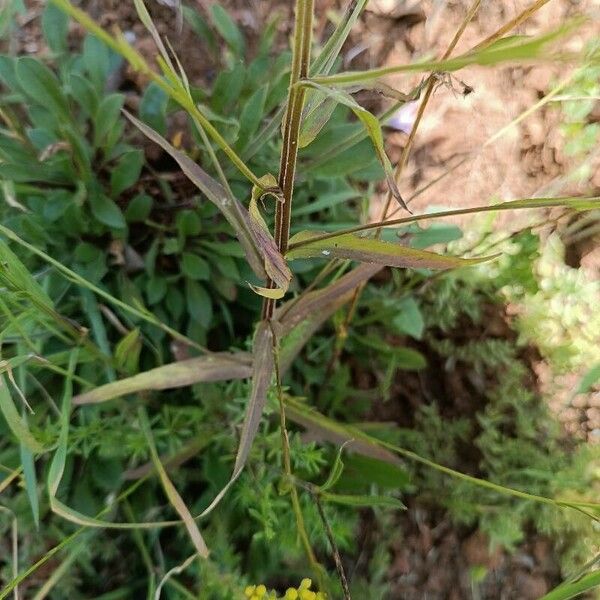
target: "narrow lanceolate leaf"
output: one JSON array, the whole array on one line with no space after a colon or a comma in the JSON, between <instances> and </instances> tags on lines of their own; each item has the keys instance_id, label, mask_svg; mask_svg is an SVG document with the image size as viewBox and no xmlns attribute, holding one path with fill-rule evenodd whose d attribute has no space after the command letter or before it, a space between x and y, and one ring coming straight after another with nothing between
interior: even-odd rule
<instances>
[{"instance_id":1,"label":"narrow lanceolate leaf","mask_svg":"<svg viewBox=\"0 0 600 600\"><path fill-rule=\"evenodd\" d=\"M240 379L250 377L252 373L251 359L249 355L245 353L234 354L228 353L218 353L210 355L179 361L140 373L134 376L100 386L77 396L72 400L76 405L100 403L129 394L150 390L160 390L188 386L196 383Z\"/></svg>"},{"instance_id":2,"label":"narrow lanceolate leaf","mask_svg":"<svg viewBox=\"0 0 600 600\"><path fill-rule=\"evenodd\" d=\"M347 4L345 9L334 31L325 44L321 52L310 67L310 74L328 74L331 70L344 44L357 20L367 4L368 0L351 0Z\"/></svg>"},{"instance_id":3,"label":"narrow lanceolate leaf","mask_svg":"<svg viewBox=\"0 0 600 600\"><path fill-rule=\"evenodd\" d=\"M169 478L165 469L160 460L154 441L146 414L143 408L140 408L139 415L141 427L147 442L150 449L151 458L165 492L171 504L181 518L187 530L191 540L199 556L203 558L208 558L209 552L206 544L193 517L179 493Z\"/></svg>"},{"instance_id":4,"label":"narrow lanceolate leaf","mask_svg":"<svg viewBox=\"0 0 600 600\"><path fill-rule=\"evenodd\" d=\"M6 383L4 375L0 373L0 411L4 417L9 428L21 444L25 446L30 451L34 453L41 453L45 451L44 446L33 436L26 423L20 415L14 403Z\"/></svg>"},{"instance_id":5,"label":"narrow lanceolate leaf","mask_svg":"<svg viewBox=\"0 0 600 600\"><path fill-rule=\"evenodd\" d=\"M254 339L253 350L253 365L251 397L247 407L234 467L234 478L242 470L246 462L259 426L274 371L273 346L274 342L271 324L266 321L261 321L258 325Z\"/></svg>"},{"instance_id":6,"label":"narrow lanceolate leaf","mask_svg":"<svg viewBox=\"0 0 600 600\"><path fill-rule=\"evenodd\" d=\"M571 582L563 583L547 594L543 596L540 600L568 600L575 598L600 586L600 570L595 570L583 576L578 580Z\"/></svg>"},{"instance_id":7,"label":"narrow lanceolate leaf","mask_svg":"<svg viewBox=\"0 0 600 600\"><path fill-rule=\"evenodd\" d=\"M184 153L174 148L170 143L151 128L125 111L124 112L128 119L150 139L162 147L167 153L173 157L187 177L205 194L207 198L217 206L230 224L243 247L249 264L258 277L265 279L268 275L276 284L278 288L286 289L291 279L291 273L283 257L279 251L271 234L252 218L247 209L236 199L231 196L226 189L211 177Z\"/></svg>"},{"instance_id":8,"label":"narrow lanceolate leaf","mask_svg":"<svg viewBox=\"0 0 600 600\"><path fill-rule=\"evenodd\" d=\"M48 309L52 309L52 301L32 275L4 241L0 239L0 284L4 287L8 287L11 291L26 292L32 301L39 306L44 307Z\"/></svg>"},{"instance_id":9,"label":"narrow lanceolate leaf","mask_svg":"<svg viewBox=\"0 0 600 600\"><path fill-rule=\"evenodd\" d=\"M412 462L418 463L448 476L497 493L552 506L558 508L591 509L597 512L600 508L600 502L585 502L580 500L556 499L538 495L505 486L469 475L442 465L426 458L414 452L376 438L370 435L358 427L351 424L345 424L325 416L295 399L288 397L284 400L286 404L286 415L292 420L320 433L323 439L334 441L354 440L351 444L352 449L359 443L369 450L378 449L393 453Z\"/></svg>"},{"instance_id":10,"label":"narrow lanceolate leaf","mask_svg":"<svg viewBox=\"0 0 600 600\"><path fill-rule=\"evenodd\" d=\"M324 501L340 504L359 507L368 507L379 506L398 509L406 509L406 506L398 499L388 496L349 495L342 495L338 494L324 493L321 496Z\"/></svg>"},{"instance_id":11,"label":"narrow lanceolate leaf","mask_svg":"<svg viewBox=\"0 0 600 600\"><path fill-rule=\"evenodd\" d=\"M60 428L59 437L56 450L49 467L47 479L47 488L50 507L53 512L66 520L86 527L124 529L154 528L178 524L178 521L135 523L114 523L85 515L73 509L57 498L59 488L64 472L66 463L70 420L72 404L72 381L77 361L77 352L72 352L69 364L69 368L62 399L61 405Z\"/></svg>"},{"instance_id":12,"label":"narrow lanceolate leaf","mask_svg":"<svg viewBox=\"0 0 600 600\"><path fill-rule=\"evenodd\" d=\"M274 374L273 335L270 321L261 321L258 326L254 337L253 350L253 365L251 394L246 411L233 470L230 480L200 516L205 516L214 509L240 475L246 463L254 440L258 431L269 388Z\"/></svg>"},{"instance_id":13,"label":"narrow lanceolate leaf","mask_svg":"<svg viewBox=\"0 0 600 600\"><path fill-rule=\"evenodd\" d=\"M555 42L571 33L584 22L586 18L578 18L544 35L532 38L528 37L513 37L499 40L491 46L471 51L457 57L438 61L427 60L413 63L374 69L366 71L345 72L327 76L313 76L311 81L329 86L341 86L345 87L379 79L386 76L397 73L418 72L452 72L471 65L482 65L486 66L516 61L556 60L557 55L550 52L550 46Z\"/></svg>"},{"instance_id":14,"label":"narrow lanceolate leaf","mask_svg":"<svg viewBox=\"0 0 600 600\"><path fill-rule=\"evenodd\" d=\"M304 231L297 234L290 239L290 245L297 243L303 244L289 250L286 256L290 259L319 257L330 258L339 258L396 267L419 268L442 270L477 264L489 260L494 257L465 259L452 256L447 256L403 246L393 243L371 238L360 237L356 235L348 234L329 239L310 241L312 237L317 238L321 235L317 232Z\"/></svg>"},{"instance_id":15,"label":"narrow lanceolate leaf","mask_svg":"<svg viewBox=\"0 0 600 600\"><path fill-rule=\"evenodd\" d=\"M344 464L341 458L342 452L349 442L349 441L341 445L338 450L334 463L330 471L329 475L327 479L323 484L318 487L321 493L325 492L331 488L335 486L343 472Z\"/></svg>"},{"instance_id":16,"label":"narrow lanceolate leaf","mask_svg":"<svg viewBox=\"0 0 600 600\"><path fill-rule=\"evenodd\" d=\"M346 106L351 109L364 126L372 142L378 158L384 170L387 182L390 192L403 208L408 209L397 187L392 166L385 150L383 136L381 126L377 117L365 109L356 102L350 94L341 90L328 87L309 81L304 81L302 84L319 92L338 103ZM309 130L310 135L315 136L319 131ZM322 128L326 121L321 124Z\"/></svg>"},{"instance_id":17,"label":"narrow lanceolate leaf","mask_svg":"<svg viewBox=\"0 0 600 600\"><path fill-rule=\"evenodd\" d=\"M27 446L21 442L20 445L20 455L27 495L35 525L39 530L39 523L40 519L39 514L39 505L37 479L33 454Z\"/></svg>"}]
</instances>

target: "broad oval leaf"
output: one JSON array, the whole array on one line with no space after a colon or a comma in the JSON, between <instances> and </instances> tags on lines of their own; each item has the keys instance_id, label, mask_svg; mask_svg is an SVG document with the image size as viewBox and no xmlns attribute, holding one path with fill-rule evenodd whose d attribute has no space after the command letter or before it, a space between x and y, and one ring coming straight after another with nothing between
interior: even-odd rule
<instances>
[{"instance_id":1,"label":"broad oval leaf","mask_svg":"<svg viewBox=\"0 0 600 600\"><path fill-rule=\"evenodd\" d=\"M396 267L419 268L425 268L435 270L442 270L477 264L489 260L494 257L474 258L464 259L452 256L447 256L403 246L397 244L350 234L339 235L328 239L321 239L323 234L317 232L303 231L293 236L290 240L290 249L285 256L290 259L322 257L323 258L339 258Z\"/></svg>"}]
</instances>

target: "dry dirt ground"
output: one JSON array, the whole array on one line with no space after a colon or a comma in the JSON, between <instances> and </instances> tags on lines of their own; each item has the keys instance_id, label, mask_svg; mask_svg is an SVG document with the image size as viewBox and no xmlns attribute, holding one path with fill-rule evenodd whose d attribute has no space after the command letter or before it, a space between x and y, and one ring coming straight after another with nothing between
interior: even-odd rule
<instances>
[{"instance_id":1,"label":"dry dirt ground","mask_svg":"<svg viewBox=\"0 0 600 600\"><path fill-rule=\"evenodd\" d=\"M511 122L540 99L569 72L570 65L540 64L534 66L502 67L491 70L475 67L461 71L458 79L441 82L431 100L415 140L414 149L399 185L406 199L419 192L410 205L417 214L432 206L465 207L486 204L492 199L511 199L536 196L596 193L600 192L600 170L596 159L591 183L582 189L567 178L573 166L564 154L564 142L558 126L561 113L555 104L547 104L516 125L503 130ZM394 585L393 600L498 600L503 599L526 600L538 598L559 581L559 571L549 541L535 534L512 555L489 549L488 541L478 532L453 526L444 514L414 502L397 525L402 532L391 549L394 558L388 576ZM441 56L471 3L467 0L372 0L344 49L344 64L346 69L365 68L410 62L425 56ZM292 0L222 0L253 45L270 14L281 12L278 43L285 47L291 31ZM485 1L455 49L455 55L484 39L530 4L525 0ZM138 47L151 58L154 45L136 17L132 3L109 0L86 0L82 4L105 26L117 23L121 29L135 33ZM534 34L556 27L577 13L600 11L600 0L550 0L535 16L519 27L515 33ZM185 27L182 34L170 37L192 80L209 83L217 68L193 42L193 35ZM24 53L45 54L38 29L27 25L35 21L41 2L30 2L15 42ZM317 22L314 35L321 40L343 3L339 0L316 0ZM576 259L592 277L600 277L600 244L578 249ZM173 11L165 5L148 1L162 34L173 34L175 21ZM570 49L579 49L586 40L600 33L599 19L568 41ZM388 149L392 158L398 158L407 138L405 133L388 131ZM389 82L405 92L418 83L419 77L394 77ZM470 575L478 567L485 567L489 573L481 587L473 588ZM366 547L376 542L376 532L365 524L362 542ZM384 195L383 190L372 201L372 218L380 215ZM467 155L468 159L450 175L421 191ZM524 221L505 218L499 220L503 227L517 227ZM209 0L195 0L202 11L213 2ZM491 137L504 130L494 143L488 143ZM466 84L473 92L463 95Z\"/></svg>"}]
</instances>

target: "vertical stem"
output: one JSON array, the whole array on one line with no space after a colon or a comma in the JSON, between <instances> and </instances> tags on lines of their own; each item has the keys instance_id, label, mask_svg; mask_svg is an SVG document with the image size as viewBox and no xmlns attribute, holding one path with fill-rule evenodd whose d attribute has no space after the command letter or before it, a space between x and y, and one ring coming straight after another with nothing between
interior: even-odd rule
<instances>
[{"instance_id":1,"label":"vertical stem","mask_svg":"<svg viewBox=\"0 0 600 600\"><path fill-rule=\"evenodd\" d=\"M305 92L304 88L296 84L302 79L308 77L312 34L314 0L297 0L293 49L292 67L289 86L287 106L284 123L283 142L278 183L282 192L283 202L277 203L275 219L275 240L281 253L285 254L288 244L291 221L291 213L295 174L298 150L298 143ZM263 306L263 319L270 319L274 313L275 302L271 299L265 299ZM269 281L266 287L272 287L273 283Z\"/></svg>"}]
</instances>

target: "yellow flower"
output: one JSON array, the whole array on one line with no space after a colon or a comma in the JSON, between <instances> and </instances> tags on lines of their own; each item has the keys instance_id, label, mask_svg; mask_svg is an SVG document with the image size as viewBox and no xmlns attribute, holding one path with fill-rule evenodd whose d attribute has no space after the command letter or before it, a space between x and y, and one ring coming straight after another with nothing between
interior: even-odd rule
<instances>
[{"instance_id":1,"label":"yellow flower","mask_svg":"<svg viewBox=\"0 0 600 600\"><path fill-rule=\"evenodd\" d=\"M258 599L262 599L263 597L267 592L266 586L262 584L261 584L256 587L255 594L256 595Z\"/></svg>"},{"instance_id":2,"label":"yellow flower","mask_svg":"<svg viewBox=\"0 0 600 600\"><path fill-rule=\"evenodd\" d=\"M251 586L247 586L244 591L244 595L248 598L251 598L253 595L256 588L255 584Z\"/></svg>"},{"instance_id":3,"label":"yellow flower","mask_svg":"<svg viewBox=\"0 0 600 600\"><path fill-rule=\"evenodd\" d=\"M294 588L288 588L285 593L284 599L282 600L297 600L299 596L298 595L298 591Z\"/></svg>"},{"instance_id":4,"label":"yellow flower","mask_svg":"<svg viewBox=\"0 0 600 600\"><path fill-rule=\"evenodd\" d=\"M297 589L302 590L309 590L312 585L312 580L309 578L304 578L301 582L299 588Z\"/></svg>"},{"instance_id":5,"label":"yellow flower","mask_svg":"<svg viewBox=\"0 0 600 600\"><path fill-rule=\"evenodd\" d=\"M300 600L316 600L316 593L307 589L301 589L300 592Z\"/></svg>"}]
</instances>

